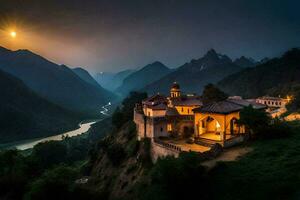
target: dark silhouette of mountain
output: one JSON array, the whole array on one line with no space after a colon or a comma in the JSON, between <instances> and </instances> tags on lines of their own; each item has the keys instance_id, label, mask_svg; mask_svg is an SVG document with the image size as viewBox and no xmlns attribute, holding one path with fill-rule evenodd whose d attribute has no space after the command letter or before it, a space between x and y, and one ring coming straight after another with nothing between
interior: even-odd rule
<instances>
[{"instance_id":1,"label":"dark silhouette of mountain","mask_svg":"<svg viewBox=\"0 0 300 200\"><path fill-rule=\"evenodd\" d=\"M106 72L98 73L96 74L95 78L99 84L103 86L105 88L111 91L115 91L116 89L122 85L124 79L131 74L135 72L135 70L129 69L128 70L124 70L117 73L110 73Z\"/></svg>"},{"instance_id":2,"label":"dark silhouette of mountain","mask_svg":"<svg viewBox=\"0 0 300 200\"><path fill-rule=\"evenodd\" d=\"M239 66L244 68L248 67L252 67L256 65L257 63L254 59L250 58L246 58L245 56L241 56L241 57L236 59L234 62L234 64L238 65Z\"/></svg>"},{"instance_id":3,"label":"dark silhouette of mountain","mask_svg":"<svg viewBox=\"0 0 300 200\"><path fill-rule=\"evenodd\" d=\"M261 64L268 62L270 59L271 58L266 57L262 59L258 62Z\"/></svg>"},{"instance_id":4,"label":"dark silhouette of mountain","mask_svg":"<svg viewBox=\"0 0 300 200\"><path fill-rule=\"evenodd\" d=\"M172 70L170 69L160 62L157 61L144 67L125 78L122 84L119 88L116 89L116 93L126 96L129 92L139 90L151 83L170 73Z\"/></svg>"},{"instance_id":5,"label":"dark silhouette of mountain","mask_svg":"<svg viewBox=\"0 0 300 200\"><path fill-rule=\"evenodd\" d=\"M99 87L99 86L101 87L98 83L89 73L89 72L82 68L79 67L77 68L72 69L75 74L77 74L81 79L94 86Z\"/></svg>"},{"instance_id":6,"label":"dark silhouette of mountain","mask_svg":"<svg viewBox=\"0 0 300 200\"><path fill-rule=\"evenodd\" d=\"M79 122L81 117L77 114L62 108L40 97L32 91L20 80L11 75L0 70L0 86L1 90L0 107L0 142L7 142L17 140L33 138L62 133L64 130L68 130L76 128Z\"/></svg>"},{"instance_id":7,"label":"dark silhouette of mountain","mask_svg":"<svg viewBox=\"0 0 300 200\"><path fill-rule=\"evenodd\" d=\"M22 80L28 87L41 96L53 102L54 103L73 110L83 112L92 112L97 113L101 106L114 98L113 94L100 87L94 86L84 81L69 68L63 65L58 65L47 60L46 59L27 50L12 51L2 48L0 49L0 69L13 75Z\"/></svg>"},{"instance_id":8,"label":"dark silhouette of mountain","mask_svg":"<svg viewBox=\"0 0 300 200\"><path fill-rule=\"evenodd\" d=\"M231 75L225 78L217 84L224 91L229 94L234 95L240 95L246 97L251 97L251 98L264 95L283 95L287 94L292 91L297 87L299 87L300 81L300 49L292 49L284 54L281 58L275 58L268 61L255 67L251 68L247 68L237 73Z\"/></svg>"},{"instance_id":9,"label":"dark silhouette of mountain","mask_svg":"<svg viewBox=\"0 0 300 200\"><path fill-rule=\"evenodd\" d=\"M230 58L225 55L218 54L212 49L205 54L202 58L192 61L183 65L167 75L152 83L143 88L142 91L146 91L150 94L153 94L159 92L167 94L169 91L170 87L173 82L178 82L180 85L182 90L186 92L201 93L205 85L209 83L215 83L217 82L226 76L241 70L241 67L234 64Z\"/></svg>"}]
</instances>

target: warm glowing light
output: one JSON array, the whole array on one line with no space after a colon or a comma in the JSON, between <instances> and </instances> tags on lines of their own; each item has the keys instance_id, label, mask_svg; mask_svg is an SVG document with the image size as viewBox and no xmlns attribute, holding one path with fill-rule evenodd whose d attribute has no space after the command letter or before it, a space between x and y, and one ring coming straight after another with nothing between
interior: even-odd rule
<instances>
[{"instance_id":1,"label":"warm glowing light","mask_svg":"<svg viewBox=\"0 0 300 200\"><path fill-rule=\"evenodd\" d=\"M14 38L18 35L17 34L15 31L11 31L10 34L11 37Z\"/></svg>"}]
</instances>

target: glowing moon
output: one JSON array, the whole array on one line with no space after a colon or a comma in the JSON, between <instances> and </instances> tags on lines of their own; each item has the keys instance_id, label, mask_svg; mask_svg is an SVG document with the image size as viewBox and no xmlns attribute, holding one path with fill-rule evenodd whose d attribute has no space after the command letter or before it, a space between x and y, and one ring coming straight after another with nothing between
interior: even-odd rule
<instances>
[{"instance_id":1,"label":"glowing moon","mask_svg":"<svg viewBox=\"0 0 300 200\"><path fill-rule=\"evenodd\" d=\"M11 31L13 32L10 32L10 36L13 38L14 38L18 35L17 34L15 31Z\"/></svg>"}]
</instances>

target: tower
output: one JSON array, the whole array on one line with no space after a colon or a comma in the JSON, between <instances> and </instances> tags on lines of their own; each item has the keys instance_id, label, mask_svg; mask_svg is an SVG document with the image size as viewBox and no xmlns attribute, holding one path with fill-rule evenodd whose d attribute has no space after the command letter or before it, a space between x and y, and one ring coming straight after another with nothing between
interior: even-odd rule
<instances>
[{"instance_id":1,"label":"tower","mask_svg":"<svg viewBox=\"0 0 300 200\"><path fill-rule=\"evenodd\" d=\"M174 82L171 88L170 93L171 98L174 98L182 96L181 95L180 87L178 83L176 82Z\"/></svg>"}]
</instances>

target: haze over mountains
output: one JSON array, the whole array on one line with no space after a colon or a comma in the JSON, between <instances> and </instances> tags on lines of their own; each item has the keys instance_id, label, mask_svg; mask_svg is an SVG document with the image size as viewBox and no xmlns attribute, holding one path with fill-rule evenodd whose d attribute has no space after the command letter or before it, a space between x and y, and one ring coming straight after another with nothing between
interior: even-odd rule
<instances>
[{"instance_id":1,"label":"haze over mountains","mask_svg":"<svg viewBox=\"0 0 300 200\"><path fill-rule=\"evenodd\" d=\"M211 49L202 57L198 59L194 59L187 63L177 68L170 69L160 62L158 61L140 68L136 68L136 70L126 70L116 73L103 72L96 74L95 79L102 85L113 92L124 97L131 91L145 91L149 93L149 95L159 92L168 94L170 86L173 82L177 82L181 85L181 89L185 92L192 93L201 93L204 86L209 83L216 83L227 76L249 67L253 67L267 61L268 60L256 61L250 57L242 56L233 61L228 56L218 53L213 49Z\"/></svg>"},{"instance_id":2,"label":"haze over mountains","mask_svg":"<svg viewBox=\"0 0 300 200\"><path fill-rule=\"evenodd\" d=\"M74 129L77 125L82 117L75 113L62 108L42 98L29 89L22 81L0 70L0 85L1 89L0 108L0 142L6 142L23 139L46 136L48 135L61 133L62 130Z\"/></svg>"},{"instance_id":3,"label":"haze over mountains","mask_svg":"<svg viewBox=\"0 0 300 200\"><path fill-rule=\"evenodd\" d=\"M212 49L207 52L202 58L192 60L192 61L181 66L172 72L165 76L141 89L143 91L153 94L158 92L165 93L169 93L170 85L174 82L178 82L184 92L195 93L201 93L204 86L209 83L215 83L230 74L240 71L242 68L233 63L231 59L225 55L220 54L216 53L216 51Z\"/></svg>"},{"instance_id":4,"label":"haze over mountains","mask_svg":"<svg viewBox=\"0 0 300 200\"><path fill-rule=\"evenodd\" d=\"M125 70L115 73L105 72L97 73L95 76L96 81L102 86L107 89L111 91L115 91L116 89L122 85L124 79L131 74L137 70L127 69L129 70Z\"/></svg>"},{"instance_id":5,"label":"haze over mountains","mask_svg":"<svg viewBox=\"0 0 300 200\"><path fill-rule=\"evenodd\" d=\"M137 91L163 77L164 77L172 71L171 69L166 66L162 63L157 61L157 62L152 63L131 74L124 79L122 84L118 89L117 87L116 92L124 96L125 96L131 91Z\"/></svg>"},{"instance_id":6,"label":"haze over mountains","mask_svg":"<svg viewBox=\"0 0 300 200\"><path fill-rule=\"evenodd\" d=\"M10 50L4 48L0 48L0 69L9 73L22 80L28 87L41 96L54 103L74 111L81 112L97 113L102 106L115 98L115 95L99 86L95 86L92 82L85 82L85 78L81 78L77 75L69 68L63 65L58 65L47 60L46 59L27 50L10 51Z\"/></svg>"}]
</instances>

